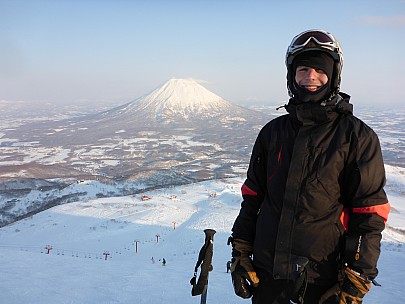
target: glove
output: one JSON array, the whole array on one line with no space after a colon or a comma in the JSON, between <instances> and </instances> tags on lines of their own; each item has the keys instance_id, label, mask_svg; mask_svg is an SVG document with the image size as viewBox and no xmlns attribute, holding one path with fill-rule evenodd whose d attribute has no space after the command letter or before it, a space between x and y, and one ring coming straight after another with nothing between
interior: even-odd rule
<instances>
[{"instance_id":1,"label":"glove","mask_svg":"<svg viewBox=\"0 0 405 304\"><path fill-rule=\"evenodd\" d=\"M231 274L234 290L237 295L243 298L250 298L252 295L252 287L258 287L259 280L252 264L252 261L250 257L252 253L252 244L246 241L238 239L234 239L232 242L232 248L233 246L232 255Z\"/></svg>"},{"instance_id":2,"label":"glove","mask_svg":"<svg viewBox=\"0 0 405 304\"><path fill-rule=\"evenodd\" d=\"M343 281L338 283L331 288L320 298L319 304L361 304L364 296L370 290L371 286L371 282L363 277L358 273L350 268L346 267L344 271L344 276Z\"/></svg>"}]
</instances>

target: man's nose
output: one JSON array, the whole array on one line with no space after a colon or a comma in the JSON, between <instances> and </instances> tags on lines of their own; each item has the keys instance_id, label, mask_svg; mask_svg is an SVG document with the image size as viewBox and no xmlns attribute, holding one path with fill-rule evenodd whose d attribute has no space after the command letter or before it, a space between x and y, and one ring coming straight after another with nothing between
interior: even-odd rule
<instances>
[{"instance_id":1,"label":"man's nose","mask_svg":"<svg viewBox=\"0 0 405 304\"><path fill-rule=\"evenodd\" d=\"M316 78L318 73L317 73L316 69L312 68L309 68L307 71L307 78L313 79Z\"/></svg>"}]
</instances>

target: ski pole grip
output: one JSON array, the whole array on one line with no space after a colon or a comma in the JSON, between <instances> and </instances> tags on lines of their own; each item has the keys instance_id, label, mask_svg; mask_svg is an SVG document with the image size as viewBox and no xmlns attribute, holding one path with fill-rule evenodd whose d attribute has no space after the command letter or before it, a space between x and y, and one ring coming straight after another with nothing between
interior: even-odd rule
<instances>
[{"instance_id":1,"label":"ski pole grip","mask_svg":"<svg viewBox=\"0 0 405 304\"><path fill-rule=\"evenodd\" d=\"M206 238L213 239L213 237L216 232L214 229L205 229L204 231Z\"/></svg>"}]
</instances>

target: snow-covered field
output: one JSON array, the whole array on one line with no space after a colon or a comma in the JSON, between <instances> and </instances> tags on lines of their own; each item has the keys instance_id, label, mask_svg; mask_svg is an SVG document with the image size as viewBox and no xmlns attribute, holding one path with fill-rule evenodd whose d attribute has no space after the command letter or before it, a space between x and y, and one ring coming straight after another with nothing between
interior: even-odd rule
<instances>
[{"instance_id":1,"label":"snow-covered field","mask_svg":"<svg viewBox=\"0 0 405 304\"><path fill-rule=\"evenodd\" d=\"M154 304L165 303L187 304L200 302L200 297L192 297L190 282L199 251L204 242L204 229L209 228L215 229L214 243L213 270L210 274L207 303L224 304L251 303L234 295L230 277L226 270L226 263L230 258L231 249L226 244L234 220L240 208L240 186L244 180L235 178L224 180L215 180L194 184L157 190L133 196L87 200L58 206L0 229L0 267L1 271L0 302L9 304L18 303L142 303ZM405 258L405 208L404 204L405 174L403 168L387 166L387 191L393 208L383 235L382 252L379 262L380 276L376 279L383 287L374 287L365 299L365 303L402 303L405 295L402 279L405 267L401 260ZM162 266L162 258L167 261L167 266ZM151 199L142 200L143 194Z\"/></svg>"}]
</instances>

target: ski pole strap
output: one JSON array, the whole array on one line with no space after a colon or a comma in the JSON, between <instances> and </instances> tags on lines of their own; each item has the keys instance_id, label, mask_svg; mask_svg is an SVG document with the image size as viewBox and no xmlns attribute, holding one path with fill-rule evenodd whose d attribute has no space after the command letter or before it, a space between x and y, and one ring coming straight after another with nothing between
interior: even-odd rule
<instances>
[{"instance_id":1,"label":"ski pole strap","mask_svg":"<svg viewBox=\"0 0 405 304\"><path fill-rule=\"evenodd\" d=\"M307 286L307 271L306 267L309 262L308 258L301 256L291 255L291 279L281 294L274 300L273 304L289 303L294 304L300 304L304 303L304 298Z\"/></svg>"},{"instance_id":2,"label":"ski pole strap","mask_svg":"<svg viewBox=\"0 0 405 304\"><path fill-rule=\"evenodd\" d=\"M212 229L204 229L205 237L205 242L201 249L199 253L199 257L194 270L194 275L190 282L192 286L192 296L200 295L203 294L205 288L208 284L208 273L212 270L212 266L211 261L212 263L213 249L213 237L216 231ZM197 278L198 269L201 265L200 275L198 279Z\"/></svg>"}]
</instances>

